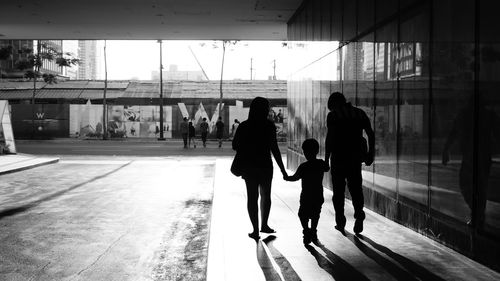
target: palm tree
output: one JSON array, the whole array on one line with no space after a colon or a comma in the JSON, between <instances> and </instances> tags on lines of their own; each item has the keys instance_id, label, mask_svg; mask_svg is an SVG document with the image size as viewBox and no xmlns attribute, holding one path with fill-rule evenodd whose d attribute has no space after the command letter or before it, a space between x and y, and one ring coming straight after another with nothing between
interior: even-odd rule
<instances>
[{"instance_id":1,"label":"palm tree","mask_svg":"<svg viewBox=\"0 0 500 281\"><path fill-rule=\"evenodd\" d=\"M222 111L223 91L223 74L225 58L226 46L229 45L236 45L237 41L223 40L222 43L222 52L223 50L222 59L221 69L220 86L220 93L219 112L219 116L222 117Z\"/></svg>"}]
</instances>

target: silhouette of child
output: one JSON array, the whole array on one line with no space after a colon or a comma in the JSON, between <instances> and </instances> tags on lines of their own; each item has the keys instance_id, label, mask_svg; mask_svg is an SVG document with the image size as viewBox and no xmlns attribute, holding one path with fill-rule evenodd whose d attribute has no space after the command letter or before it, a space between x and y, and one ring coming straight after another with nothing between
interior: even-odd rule
<instances>
[{"instance_id":1,"label":"silhouette of child","mask_svg":"<svg viewBox=\"0 0 500 281\"><path fill-rule=\"evenodd\" d=\"M329 166L324 160L315 158L319 151L319 143L314 139L307 139L302 143L302 148L307 161L301 164L294 175L285 177L285 180L290 181L296 181L302 178L302 189L300 197L300 205L298 214L303 230L303 241L305 245L309 244L311 242L317 242L317 227L320 215L322 205L324 201L322 183L324 172L329 171ZM309 228L309 219L311 223Z\"/></svg>"}]
</instances>

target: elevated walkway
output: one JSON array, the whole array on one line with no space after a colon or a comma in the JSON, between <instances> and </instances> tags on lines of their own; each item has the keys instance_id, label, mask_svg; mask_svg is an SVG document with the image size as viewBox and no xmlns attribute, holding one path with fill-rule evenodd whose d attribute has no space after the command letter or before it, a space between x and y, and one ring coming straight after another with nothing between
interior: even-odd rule
<instances>
[{"instance_id":1,"label":"elevated walkway","mask_svg":"<svg viewBox=\"0 0 500 281\"><path fill-rule=\"evenodd\" d=\"M229 174L230 160L226 159L217 160L210 238L207 277L207 281L238 280L428 280L500 280L500 274L448 248L398 224L368 210L363 235L359 237L353 236L353 210L350 202L346 202L347 232L345 237L334 229L334 214L330 190L325 190L325 201L318 229L320 244L303 247L301 228L297 215L299 204L300 182L290 183L283 181L278 171L274 176L270 225L278 231L274 236L262 235L261 240L257 243L246 236L251 227L246 210L246 192L243 180Z\"/></svg>"}]
</instances>

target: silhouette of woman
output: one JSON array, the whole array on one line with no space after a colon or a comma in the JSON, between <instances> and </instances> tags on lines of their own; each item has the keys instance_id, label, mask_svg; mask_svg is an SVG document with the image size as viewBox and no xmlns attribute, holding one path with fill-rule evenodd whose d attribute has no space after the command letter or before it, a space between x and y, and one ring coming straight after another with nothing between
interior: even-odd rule
<instances>
[{"instance_id":1,"label":"silhouette of woman","mask_svg":"<svg viewBox=\"0 0 500 281\"><path fill-rule=\"evenodd\" d=\"M264 233L274 233L275 231L267 225L271 206L271 188L273 173L273 165L271 157L271 152L274 157L284 177L287 176L282 160L276 137L276 128L273 122L267 119L270 108L268 100L261 97L257 97L251 102L248 119L240 124L232 142L232 147L241 155L242 163L242 177L245 181L247 190L247 205L248 213L254 230L248 235L255 240L259 238L258 200L259 192L261 197L260 207L262 220L260 231Z\"/></svg>"}]
</instances>

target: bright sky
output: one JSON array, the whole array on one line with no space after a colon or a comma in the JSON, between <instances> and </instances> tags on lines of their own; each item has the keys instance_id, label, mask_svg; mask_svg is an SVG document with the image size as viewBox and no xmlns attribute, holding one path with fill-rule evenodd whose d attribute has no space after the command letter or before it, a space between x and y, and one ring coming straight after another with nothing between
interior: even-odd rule
<instances>
[{"instance_id":1,"label":"bright sky","mask_svg":"<svg viewBox=\"0 0 500 281\"><path fill-rule=\"evenodd\" d=\"M273 74L273 60L276 60L276 73L277 79L288 79L289 74L294 71L335 48L337 44L336 42L293 42L271 41L237 41L235 44L228 45L226 49L224 72L224 79L250 79L250 64L253 57L253 79L260 80L266 79ZM112 80L131 79L150 80L152 71L159 70L159 44L156 40L146 41L107 41L108 79ZM200 67L188 48L191 47L211 81L220 79L222 52L222 41L163 41L163 66L166 71L172 63L176 65L180 71L186 70L199 71ZM98 48L101 52L105 42L99 41ZM100 79L105 78L102 70ZM103 61L100 68L103 69Z\"/></svg>"}]
</instances>

